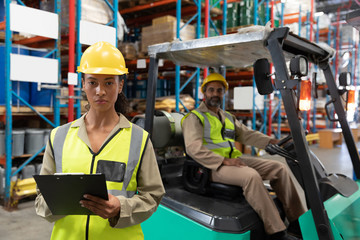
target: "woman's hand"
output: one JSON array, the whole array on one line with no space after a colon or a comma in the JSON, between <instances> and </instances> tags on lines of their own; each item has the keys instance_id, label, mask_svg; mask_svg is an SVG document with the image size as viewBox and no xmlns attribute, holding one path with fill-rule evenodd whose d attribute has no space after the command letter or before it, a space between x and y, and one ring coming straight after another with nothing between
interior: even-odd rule
<instances>
[{"instance_id":1,"label":"woman's hand","mask_svg":"<svg viewBox=\"0 0 360 240\"><path fill-rule=\"evenodd\" d=\"M108 199L110 200L105 200L101 198L92 195L86 194L84 196L85 200L81 200L80 202L81 206L86 208L93 212L95 214L105 219L111 218L117 216L119 216L121 208L120 202L118 198L113 195L109 194L108 195Z\"/></svg>"},{"instance_id":2,"label":"woman's hand","mask_svg":"<svg viewBox=\"0 0 360 240\"><path fill-rule=\"evenodd\" d=\"M247 166L241 159L237 158L224 158L223 163L223 165L228 166L233 166L242 167Z\"/></svg>"}]
</instances>

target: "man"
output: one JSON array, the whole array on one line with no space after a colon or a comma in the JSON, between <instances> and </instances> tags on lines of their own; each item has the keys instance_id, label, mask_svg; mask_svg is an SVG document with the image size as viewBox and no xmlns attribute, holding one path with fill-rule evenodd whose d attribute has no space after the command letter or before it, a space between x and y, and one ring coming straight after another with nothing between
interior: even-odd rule
<instances>
[{"instance_id":1,"label":"man","mask_svg":"<svg viewBox=\"0 0 360 240\"><path fill-rule=\"evenodd\" d=\"M244 125L237 121L235 117L229 113L222 110L220 107L225 93L228 89L228 84L222 75L215 73L211 73L204 81L201 87L205 100L201 103L199 107L184 117L182 124L185 142L186 151L192 158L204 166L212 170L212 181L232 185L236 185L243 188L245 198L262 219L266 233L270 235L270 239L283 240L299 239L287 234L287 229L280 217L277 209L267 190L263 184L263 180L269 180L271 185L284 207L286 215L292 226L298 224L297 220L305 211L290 175L285 165L277 161L245 156L235 148L235 141L248 145L263 149L270 143L274 144L278 141L269 137L257 131L250 130Z\"/></svg>"}]
</instances>

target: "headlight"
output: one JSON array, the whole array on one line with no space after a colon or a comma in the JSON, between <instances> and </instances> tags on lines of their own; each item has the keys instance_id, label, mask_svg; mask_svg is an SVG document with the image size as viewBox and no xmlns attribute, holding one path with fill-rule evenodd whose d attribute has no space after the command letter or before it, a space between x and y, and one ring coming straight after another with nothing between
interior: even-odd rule
<instances>
[{"instance_id":1,"label":"headlight","mask_svg":"<svg viewBox=\"0 0 360 240\"><path fill-rule=\"evenodd\" d=\"M303 56L299 55L294 57L293 57L290 62L290 69L291 75L295 75L300 77L305 76L308 74L308 60Z\"/></svg>"},{"instance_id":2,"label":"headlight","mask_svg":"<svg viewBox=\"0 0 360 240\"><path fill-rule=\"evenodd\" d=\"M340 72L339 79L339 85L345 87L350 85L351 83L351 73L347 72L342 72L341 74Z\"/></svg>"}]
</instances>

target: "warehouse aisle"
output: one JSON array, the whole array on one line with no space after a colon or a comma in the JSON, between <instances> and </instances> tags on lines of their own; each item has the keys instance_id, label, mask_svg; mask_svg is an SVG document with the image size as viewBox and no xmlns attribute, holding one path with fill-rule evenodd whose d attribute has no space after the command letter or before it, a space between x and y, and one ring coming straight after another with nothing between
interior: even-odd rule
<instances>
[{"instance_id":1,"label":"warehouse aisle","mask_svg":"<svg viewBox=\"0 0 360 240\"><path fill-rule=\"evenodd\" d=\"M8 212L1 208L0 209L0 240L49 240L50 238L53 224L46 221L35 214L34 201L29 201L19 204L18 211ZM310 145L310 149L320 158L328 172L342 173L350 177L353 175L351 162L345 143L332 149L320 149L317 144ZM280 157L270 156L269 158L280 160ZM359 142L356 146L360 147Z\"/></svg>"}]
</instances>

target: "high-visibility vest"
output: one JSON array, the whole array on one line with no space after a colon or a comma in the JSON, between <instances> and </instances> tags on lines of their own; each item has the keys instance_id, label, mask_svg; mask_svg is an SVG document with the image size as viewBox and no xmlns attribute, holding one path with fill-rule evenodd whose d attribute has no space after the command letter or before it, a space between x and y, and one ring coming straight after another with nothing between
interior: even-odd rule
<instances>
[{"instance_id":1,"label":"high-visibility vest","mask_svg":"<svg viewBox=\"0 0 360 240\"><path fill-rule=\"evenodd\" d=\"M233 118L229 112L225 112L226 119L225 117L224 126L218 118L212 115L208 112L203 112L197 109L195 109L190 113L183 117L182 122L188 115L192 113L196 115L202 123L203 127L203 145L213 152L227 158L236 158L242 155L242 154L239 150L235 148L235 126Z\"/></svg>"},{"instance_id":2,"label":"high-visibility vest","mask_svg":"<svg viewBox=\"0 0 360 240\"><path fill-rule=\"evenodd\" d=\"M107 189L109 193L116 196L121 195L130 198L136 194L137 188L137 174L140 164L148 139L148 133L139 127L131 123L131 127L120 129L102 146L98 153L94 153L78 136L79 127L71 127L73 122L56 128L52 131L50 136L57 173L83 173L88 174L101 173L105 173ZM89 240L126 239L132 239L136 240L144 238L140 224L124 228L112 228L108 220L95 215L68 215L55 222L52 234L51 239L70 240L79 240L84 239Z\"/></svg>"}]
</instances>

